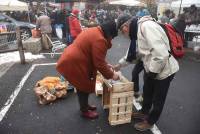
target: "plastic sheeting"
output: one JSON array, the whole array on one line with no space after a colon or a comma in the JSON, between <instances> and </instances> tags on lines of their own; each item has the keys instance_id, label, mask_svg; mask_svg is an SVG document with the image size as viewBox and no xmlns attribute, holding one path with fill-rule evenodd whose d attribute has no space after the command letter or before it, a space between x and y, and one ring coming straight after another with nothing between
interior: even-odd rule
<instances>
[{"instance_id":1,"label":"plastic sheeting","mask_svg":"<svg viewBox=\"0 0 200 134\"><path fill-rule=\"evenodd\" d=\"M194 4L198 7L200 7L200 0L182 0L182 5L181 2L181 0L177 0L179 1L175 1L171 3L171 7L180 7L180 3L181 4L181 7L189 7L193 4Z\"/></svg>"},{"instance_id":2,"label":"plastic sheeting","mask_svg":"<svg viewBox=\"0 0 200 134\"><path fill-rule=\"evenodd\" d=\"M118 0L116 1L112 1L108 3L111 4L116 5L120 5L133 6L142 6L142 7L147 5L143 3L135 0Z\"/></svg>"},{"instance_id":3,"label":"plastic sheeting","mask_svg":"<svg viewBox=\"0 0 200 134\"><path fill-rule=\"evenodd\" d=\"M0 11L28 11L28 4L27 3L16 0L0 0Z\"/></svg>"}]
</instances>

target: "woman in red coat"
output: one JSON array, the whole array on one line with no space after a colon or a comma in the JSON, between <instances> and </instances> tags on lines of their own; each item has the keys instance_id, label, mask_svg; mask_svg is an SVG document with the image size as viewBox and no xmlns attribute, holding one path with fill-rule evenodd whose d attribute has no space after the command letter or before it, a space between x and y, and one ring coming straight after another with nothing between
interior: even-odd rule
<instances>
[{"instance_id":1,"label":"woman in red coat","mask_svg":"<svg viewBox=\"0 0 200 134\"><path fill-rule=\"evenodd\" d=\"M110 20L111 21L106 22L100 26L87 29L81 32L79 36L74 40L73 44L67 47L64 51L57 63L57 71L65 77L72 85L76 87L81 111L82 115L87 118L93 119L98 117L98 113L96 111L96 107L88 105L88 100L89 94L94 92L95 90L96 78L97 70L107 79L119 80L118 73L114 72L105 60L108 48L111 48L111 41L117 34L116 26L115 22Z\"/></svg>"}]
</instances>

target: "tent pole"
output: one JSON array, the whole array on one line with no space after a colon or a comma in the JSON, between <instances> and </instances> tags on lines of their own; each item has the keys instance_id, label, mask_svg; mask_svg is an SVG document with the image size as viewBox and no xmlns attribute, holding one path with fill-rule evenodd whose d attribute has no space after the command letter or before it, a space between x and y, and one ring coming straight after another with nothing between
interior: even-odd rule
<instances>
[{"instance_id":1,"label":"tent pole","mask_svg":"<svg viewBox=\"0 0 200 134\"><path fill-rule=\"evenodd\" d=\"M29 24L31 22L30 17L30 6L29 8L30 4L30 1L28 4L28 16Z\"/></svg>"},{"instance_id":2,"label":"tent pole","mask_svg":"<svg viewBox=\"0 0 200 134\"><path fill-rule=\"evenodd\" d=\"M179 14L177 15L180 15L182 4L182 0L181 1L179 9Z\"/></svg>"},{"instance_id":3,"label":"tent pole","mask_svg":"<svg viewBox=\"0 0 200 134\"><path fill-rule=\"evenodd\" d=\"M47 1L45 0L45 14L47 15L48 14L47 11Z\"/></svg>"}]
</instances>

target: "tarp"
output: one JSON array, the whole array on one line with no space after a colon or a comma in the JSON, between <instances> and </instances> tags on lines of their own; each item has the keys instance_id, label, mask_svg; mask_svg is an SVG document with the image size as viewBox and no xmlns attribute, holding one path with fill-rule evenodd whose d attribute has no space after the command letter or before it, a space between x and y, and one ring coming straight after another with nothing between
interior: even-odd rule
<instances>
[{"instance_id":1,"label":"tarp","mask_svg":"<svg viewBox=\"0 0 200 134\"><path fill-rule=\"evenodd\" d=\"M198 7L200 7L200 0L182 0L182 3L181 7L189 7L193 4L194 4ZM179 1L175 1L171 3L171 7L180 7L181 1L181 0L177 0Z\"/></svg>"},{"instance_id":2,"label":"tarp","mask_svg":"<svg viewBox=\"0 0 200 134\"><path fill-rule=\"evenodd\" d=\"M28 11L28 4L27 3L16 0L0 0L0 11Z\"/></svg>"},{"instance_id":3,"label":"tarp","mask_svg":"<svg viewBox=\"0 0 200 134\"><path fill-rule=\"evenodd\" d=\"M147 5L143 3L135 0L115 0L117 1L113 1L109 2L109 4L118 5L133 6L145 6Z\"/></svg>"}]
</instances>

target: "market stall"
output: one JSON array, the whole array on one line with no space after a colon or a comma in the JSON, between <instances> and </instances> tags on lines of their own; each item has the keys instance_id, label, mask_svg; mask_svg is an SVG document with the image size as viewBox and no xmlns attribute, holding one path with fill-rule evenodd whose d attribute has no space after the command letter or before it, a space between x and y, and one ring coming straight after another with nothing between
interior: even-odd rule
<instances>
[{"instance_id":1,"label":"market stall","mask_svg":"<svg viewBox=\"0 0 200 134\"><path fill-rule=\"evenodd\" d=\"M182 7L189 7L193 4L195 4L196 7L200 7L200 0L182 0L182 3L181 2L181 0L177 0L179 1L175 1L171 3L171 7L175 7L179 8L181 4L181 8Z\"/></svg>"},{"instance_id":2,"label":"market stall","mask_svg":"<svg viewBox=\"0 0 200 134\"><path fill-rule=\"evenodd\" d=\"M27 3L16 0L0 0L0 11L28 11L28 4Z\"/></svg>"},{"instance_id":3,"label":"market stall","mask_svg":"<svg viewBox=\"0 0 200 134\"><path fill-rule=\"evenodd\" d=\"M118 5L132 6L137 6L146 7L146 4L143 3L139 1L133 0L118 0L114 1L109 2L109 4Z\"/></svg>"}]
</instances>

